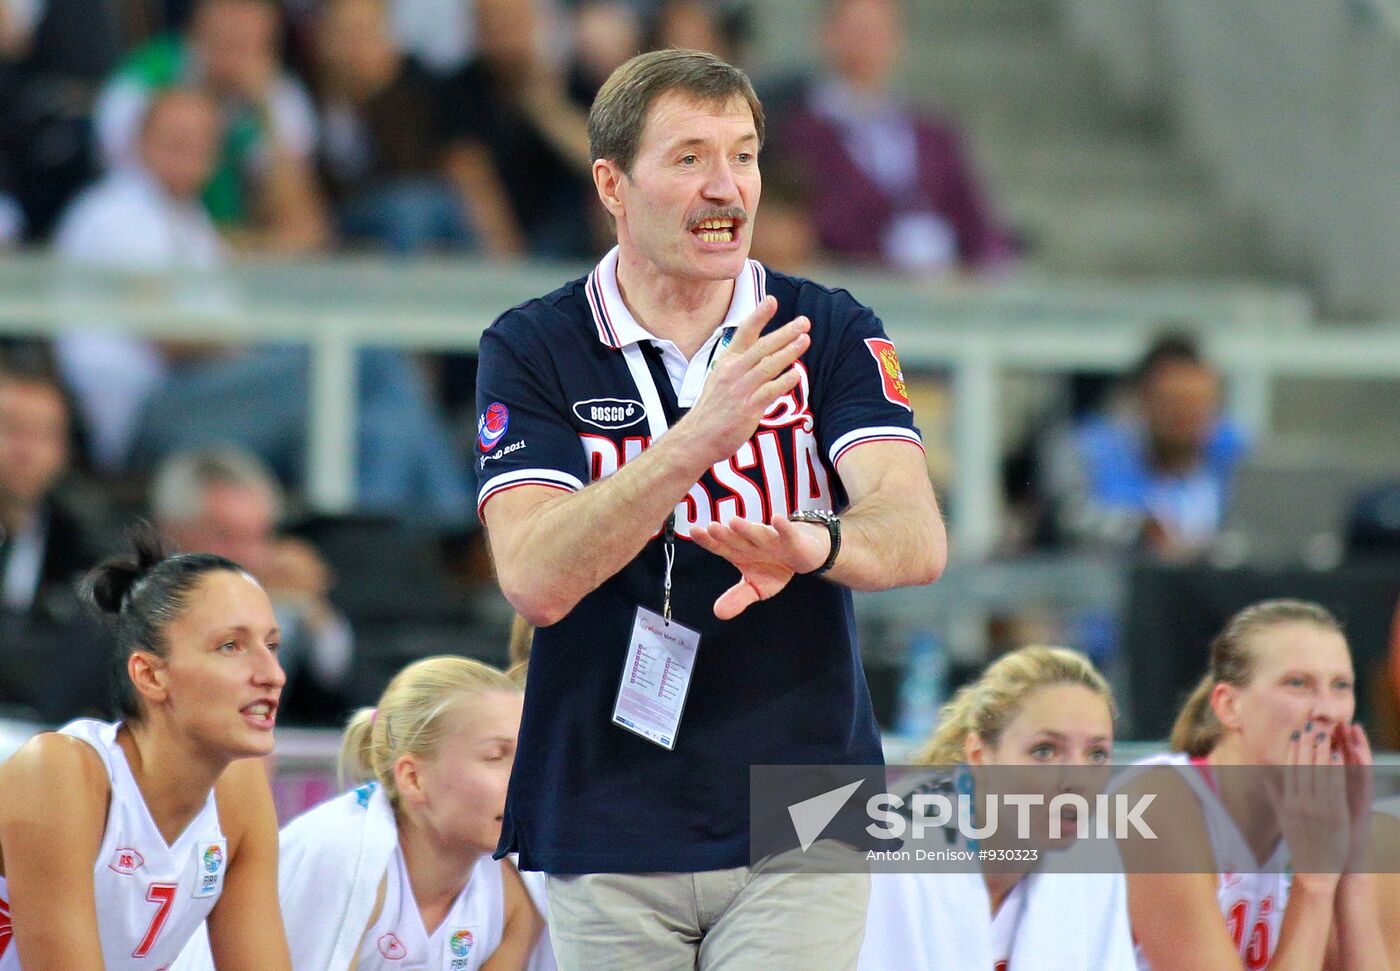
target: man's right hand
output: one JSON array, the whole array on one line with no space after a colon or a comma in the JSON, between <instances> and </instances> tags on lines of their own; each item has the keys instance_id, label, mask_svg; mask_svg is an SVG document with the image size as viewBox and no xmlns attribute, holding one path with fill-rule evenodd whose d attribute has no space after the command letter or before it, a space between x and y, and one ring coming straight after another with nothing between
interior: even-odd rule
<instances>
[{"instance_id":1,"label":"man's right hand","mask_svg":"<svg viewBox=\"0 0 1400 971\"><path fill-rule=\"evenodd\" d=\"M767 335L759 336L777 311L777 299L768 295L737 327L730 344L715 365L695 406L676 427L706 458L706 467L729 458L752 436L762 416L776 399L794 389L801 379L793 365L810 344L810 320L802 315Z\"/></svg>"}]
</instances>

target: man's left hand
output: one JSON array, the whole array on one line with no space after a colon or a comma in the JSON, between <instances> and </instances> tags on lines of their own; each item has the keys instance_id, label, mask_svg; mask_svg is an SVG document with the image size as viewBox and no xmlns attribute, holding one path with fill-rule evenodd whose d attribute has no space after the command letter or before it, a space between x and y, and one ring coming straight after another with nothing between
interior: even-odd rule
<instances>
[{"instance_id":1,"label":"man's left hand","mask_svg":"<svg viewBox=\"0 0 1400 971\"><path fill-rule=\"evenodd\" d=\"M751 522L735 517L726 524L716 523L692 531L691 539L704 549L729 561L742 573L741 580L721 595L715 602L714 613L721 620L732 619L752 604L773 597L786 586L794 574L812 572L824 563L830 551L831 540L828 530L821 525L789 522L785 517L776 519L772 525Z\"/></svg>"}]
</instances>

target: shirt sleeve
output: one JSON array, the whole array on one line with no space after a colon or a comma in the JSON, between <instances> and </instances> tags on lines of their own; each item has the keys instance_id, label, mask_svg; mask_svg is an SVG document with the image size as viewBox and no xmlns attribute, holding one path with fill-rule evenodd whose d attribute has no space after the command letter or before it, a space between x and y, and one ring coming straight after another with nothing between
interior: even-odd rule
<instances>
[{"instance_id":1,"label":"shirt sleeve","mask_svg":"<svg viewBox=\"0 0 1400 971\"><path fill-rule=\"evenodd\" d=\"M571 492L581 490L590 477L584 450L565 410L564 395L547 349L523 347L517 336L524 327L503 327L500 321L483 334L479 352L477 389L478 425L472 452L479 480L477 511L480 518L491 496L519 486L543 486Z\"/></svg>"},{"instance_id":2,"label":"shirt sleeve","mask_svg":"<svg viewBox=\"0 0 1400 971\"><path fill-rule=\"evenodd\" d=\"M886 335L881 323L871 310L846 297L849 306L833 313L833 323L841 330L823 369L823 384L813 390L820 443L833 468L850 448L872 441L908 441L922 448L921 436L915 426L906 381L894 344Z\"/></svg>"}]
</instances>

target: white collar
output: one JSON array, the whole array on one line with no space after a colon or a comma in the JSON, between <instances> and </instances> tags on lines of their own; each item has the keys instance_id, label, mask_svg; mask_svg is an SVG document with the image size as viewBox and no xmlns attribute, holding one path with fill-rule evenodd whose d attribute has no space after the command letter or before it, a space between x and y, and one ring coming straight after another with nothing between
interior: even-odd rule
<instances>
[{"instance_id":1,"label":"white collar","mask_svg":"<svg viewBox=\"0 0 1400 971\"><path fill-rule=\"evenodd\" d=\"M617 349L642 341L659 339L637 322L623 301L617 282L618 247L614 246L603 258L589 275L586 285L586 292L600 341L607 346ZM758 261L748 259L744 270L735 278L732 298L725 317L715 330L735 325L754 310L766 294L766 271Z\"/></svg>"},{"instance_id":2,"label":"white collar","mask_svg":"<svg viewBox=\"0 0 1400 971\"><path fill-rule=\"evenodd\" d=\"M869 95L859 92L840 80L832 80L814 86L809 93L809 105L816 113L841 126L860 128L871 124L888 123L904 123L906 116L898 102L886 94Z\"/></svg>"}]
</instances>

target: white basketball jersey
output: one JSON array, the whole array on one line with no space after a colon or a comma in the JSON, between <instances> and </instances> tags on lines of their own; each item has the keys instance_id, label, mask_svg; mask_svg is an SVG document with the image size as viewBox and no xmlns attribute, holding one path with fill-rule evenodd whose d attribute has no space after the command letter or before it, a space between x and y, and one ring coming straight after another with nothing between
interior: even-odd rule
<instances>
[{"instance_id":1,"label":"white basketball jersey","mask_svg":"<svg viewBox=\"0 0 1400 971\"><path fill-rule=\"evenodd\" d=\"M167 845L152 818L116 737L119 724L82 719L62 727L59 732L85 741L99 753L109 776L111 795L104 835L94 867L94 885L101 950L107 970L160 971L170 964L212 909L221 892L227 864L227 846L219 825L215 798L212 790L203 808L172 844ZM10 938L7 881L0 877L0 971L21 971L19 956Z\"/></svg>"},{"instance_id":2,"label":"white basketball jersey","mask_svg":"<svg viewBox=\"0 0 1400 971\"><path fill-rule=\"evenodd\" d=\"M381 913L363 938L357 964L358 971L477 971L501 943L504 926L504 886L500 862L485 853L472 870L468 883L457 897L442 924L430 935L426 932L412 890L401 848L396 847L387 872L385 896Z\"/></svg>"},{"instance_id":3,"label":"white basketball jersey","mask_svg":"<svg viewBox=\"0 0 1400 971\"><path fill-rule=\"evenodd\" d=\"M1025 910L1031 879L1021 879L1007 895L993 917L991 926L993 947L994 971L1009 971L1011 957L1015 947L1022 914Z\"/></svg>"},{"instance_id":4,"label":"white basketball jersey","mask_svg":"<svg viewBox=\"0 0 1400 971\"><path fill-rule=\"evenodd\" d=\"M1219 872L1217 897L1227 928L1245 968L1254 971L1267 967L1276 947L1287 902L1291 876L1287 866L1289 857L1287 845L1280 841L1268 861L1258 862L1220 799L1213 768L1184 754L1174 753L1144 760L1141 765L1169 765L1177 767L1200 803L1204 822ZM1139 950L1138 960L1141 971L1150 971L1150 966Z\"/></svg>"}]
</instances>

